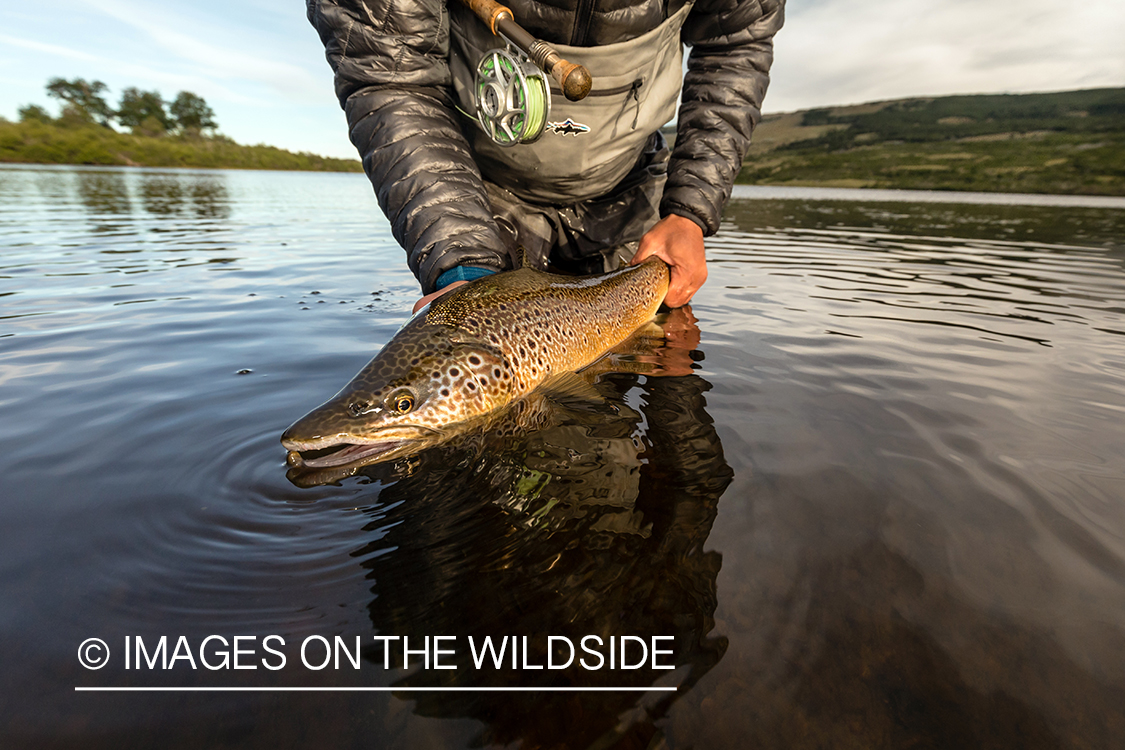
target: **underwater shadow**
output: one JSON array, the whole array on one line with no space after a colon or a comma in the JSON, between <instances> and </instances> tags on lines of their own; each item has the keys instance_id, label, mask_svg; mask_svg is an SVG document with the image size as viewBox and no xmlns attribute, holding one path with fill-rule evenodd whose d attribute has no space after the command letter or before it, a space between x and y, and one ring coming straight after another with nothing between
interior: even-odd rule
<instances>
[{"instance_id":1,"label":"underwater shadow","mask_svg":"<svg viewBox=\"0 0 1125 750\"><path fill-rule=\"evenodd\" d=\"M456 636L455 653L444 660L457 669L413 671L393 684L398 687L621 687L678 686L677 692L507 692L403 693L420 716L475 719L485 725L474 745L518 743L522 748L646 745L658 731L654 723L725 655L727 639L712 636L721 554L703 549L716 516L718 501L733 477L703 398L710 385L698 375L648 378L618 373L602 377L594 386L605 402L560 406L534 431L511 434L493 432L427 451L406 465L366 467L361 473L388 482L365 529L379 537L355 552L372 583L371 622L380 634L408 637L417 645L427 636ZM654 659L635 669L586 669L577 660L595 664L598 658L580 651L567 669L511 669L510 649L499 667L489 659L478 669L467 639L516 637L521 664L544 665L548 659L548 636L563 636L576 646L590 634L601 638L675 636L658 665L675 669L654 669ZM385 654L379 647L365 656L382 666ZM565 664L567 654L555 649L549 658ZM608 645L599 649L608 667Z\"/></svg>"}]
</instances>

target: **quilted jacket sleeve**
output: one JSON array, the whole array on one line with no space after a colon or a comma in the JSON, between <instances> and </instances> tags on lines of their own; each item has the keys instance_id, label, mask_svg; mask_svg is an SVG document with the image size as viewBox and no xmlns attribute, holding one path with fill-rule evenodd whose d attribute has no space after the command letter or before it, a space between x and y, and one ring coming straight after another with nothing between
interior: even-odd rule
<instances>
[{"instance_id":1,"label":"quilted jacket sleeve","mask_svg":"<svg viewBox=\"0 0 1125 750\"><path fill-rule=\"evenodd\" d=\"M784 0L699 0L688 19L681 38L692 47L685 78L676 139L660 209L661 215L678 214L697 222L708 236L718 231L720 217L749 146L751 133L761 116L760 108L767 88L773 56L773 37L783 23Z\"/></svg>"},{"instance_id":2,"label":"quilted jacket sleeve","mask_svg":"<svg viewBox=\"0 0 1125 750\"><path fill-rule=\"evenodd\" d=\"M391 0L307 0L308 17L324 43L328 60L334 72L336 93L347 115L351 140L358 150L381 207L389 219L395 239L408 251L408 264L427 294L433 291L438 275L461 264L502 270L507 260L477 167L472 158L454 108L449 65L449 19L444 0L412 0L406 4Z\"/></svg>"}]
</instances>

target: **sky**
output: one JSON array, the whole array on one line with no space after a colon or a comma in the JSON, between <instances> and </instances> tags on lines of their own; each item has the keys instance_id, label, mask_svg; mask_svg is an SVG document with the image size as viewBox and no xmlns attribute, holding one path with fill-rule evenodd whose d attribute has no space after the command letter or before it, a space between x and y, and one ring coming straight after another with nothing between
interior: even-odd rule
<instances>
[{"instance_id":1,"label":"sky","mask_svg":"<svg viewBox=\"0 0 1125 750\"><path fill-rule=\"evenodd\" d=\"M169 101L182 89L203 96L216 113L221 132L244 144L263 143L330 156L354 157L322 47L300 3L259 0L58 0L48 6L12 2L0 6L0 116L16 120L18 107L34 102L57 112L57 103L45 95L45 83L55 77L105 81L112 106L126 86L158 91ZM1068 6L1053 0L789 0L786 23L775 42L775 61L764 111L773 112L905 97L953 94L1049 91L1125 85L1125 1L1088 0Z\"/></svg>"}]
</instances>

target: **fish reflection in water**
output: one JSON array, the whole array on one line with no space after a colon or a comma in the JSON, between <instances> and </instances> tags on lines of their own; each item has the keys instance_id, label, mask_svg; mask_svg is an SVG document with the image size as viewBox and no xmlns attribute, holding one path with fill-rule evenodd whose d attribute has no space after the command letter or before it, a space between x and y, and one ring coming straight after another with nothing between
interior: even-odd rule
<instances>
[{"instance_id":1,"label":"fish reflection in water","mask_svg":"<svg viewBox=\"0 0 1125 750\"><path fill-rule=\"evenodd\" d=\"M614 687L679 686L679 692L526 692L410 693L417 715L474 718L486 724L478 743L540 747L636 741L645 746L657 731L654 722L724 656L727 639L712 636L721 555L704 549L721 496L733 477L704 401L709 384L695 373L664 378L617 372L600 377L593 385L602 401L558 403L540 411L537 429L466 437L418 455L410 464L364 466L357 473L386 482L366 529L378 537L353 553L369 571L374 597L368 609L377 633L409 637L414 644L431 635L457 635L457 649L443 663L457 664L456 670L421 670L404 676L395 686L536 687L553 686ZM475 668L467 639L497 638L528 635L527 664L546 664L547 635L566 636L577 646L583 637L675 636L672 654L661 658L676 670L637 669L588 671L575 663L564 671ZM690 373L687 349L680 349L680 367ZM366 655L381 666L385 656L380 648Z\"/></svg>"}]
</instances>

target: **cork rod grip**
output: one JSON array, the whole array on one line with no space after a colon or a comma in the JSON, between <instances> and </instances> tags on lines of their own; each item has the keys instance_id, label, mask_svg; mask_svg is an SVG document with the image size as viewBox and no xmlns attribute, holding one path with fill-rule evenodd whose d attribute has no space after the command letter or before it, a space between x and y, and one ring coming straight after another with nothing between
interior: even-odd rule
<instances>
[{"instance_id":1,"label":"cork rod grip","mask_svg":"<svg viewBox=\"0 0 1125 750\"><path fill-rule=\"evenodd\" d=\"M592 86L592 78L584 66L566 60L547 44L535 38L516 23L510 9L493 0L462 0L490 29L494 35L501 36L525 54L540 68L556 79L567 99L571 101L579 101L588 95Z\"/></svg>"},{"instance_id":2,"label":"cork rod grip","mask_svg":"<svg viewBox=\"0 0 1125 750\"><path fill-rule=\"evenodd\" d=\"M497 25L497 21L501 16L506 15L510 19L515 19L510 9L493 0L462 0L463 3L488 26L494 35L501 35Z\"/></svg>"}]
</instances>

